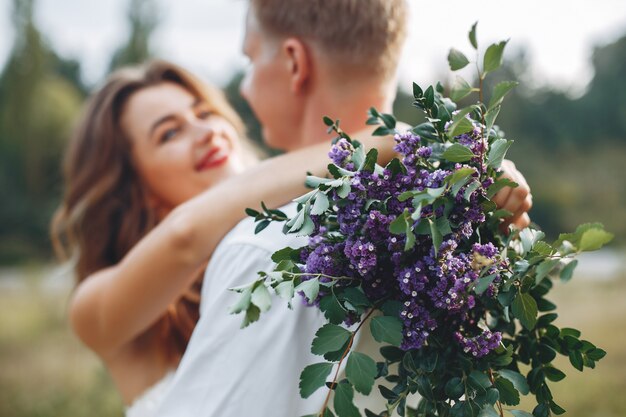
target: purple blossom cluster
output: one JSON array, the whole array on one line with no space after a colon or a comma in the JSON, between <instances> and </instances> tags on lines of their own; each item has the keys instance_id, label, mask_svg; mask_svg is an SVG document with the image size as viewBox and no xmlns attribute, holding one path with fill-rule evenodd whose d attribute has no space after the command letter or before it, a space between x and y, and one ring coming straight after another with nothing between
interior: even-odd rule
<instances>
[{"instance_id":1,"label":"purple blossom cluster","mask_svg":"<svg viewBox=\"0 0 626 417\"><path fill-rule=\"evenodd\" d=\"M480 329L477 317L481 316L482 301L473 290L479 279L487 274L497 275L483 297L497 296L496 284L501 281L498 274L505 267L499 259L499 249L491 243L481 244L475 228L486 219L482 204L492 180L478 181L480 166L479 157L486 151L478 128L457 138L458 142L470 148L477 156L464 165L451 163L432 164L433 147L411 132L395 135L395 151L401 155L402 170L392 170L390 166L371 171L359 170L348 178L350 191L342 196L336 188L327 191L332 202L327 212L315 218L316 227L307 246L301 252L304 273L347 277L358 280L367 297L374 302L392 299L401 303L400 318L403 324L403 350L418 349L425 345L433 332L448 332L447 337L464 352L475 357L482 357L500 345L501 333ZM422 204L417 215L410 217L411 232L416 244L406 247L408 235L391 233L389 225L407 210L413 214L416 208L412 200L399 197L406 192L421 193L446 187L438 203ZM352 160L355 150L349 141L341 139L333 145L329 155L334 164L349 169L355 169ZM469 167L476 171L455 196L446 181L454 171ZM436 225L441 242L436 246L430 224ZM475 183L472 189L466 192L471 181ZM348 280L337 285L350 285Z\"/></svg>"}]
</instances>

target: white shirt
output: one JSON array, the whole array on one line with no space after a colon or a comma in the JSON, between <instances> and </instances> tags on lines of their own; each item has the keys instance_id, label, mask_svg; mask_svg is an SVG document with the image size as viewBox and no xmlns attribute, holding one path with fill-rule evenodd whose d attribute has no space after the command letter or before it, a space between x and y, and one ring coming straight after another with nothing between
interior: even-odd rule
<instances>
[{"instance_id":1,"label":"white shirt","mask_svg":"<svg viewBox=\"0 0 626 417\"><path fill-rule=\"evenodd\" d=\"M200 318L174 378L172 387L165 397L157 415L172 417L244 417L254 416L269 417L295 417L320 412L327 390L324 386L306 400L301 398L298 390L300 372L309 364L324 361L323 357L310 354L310 346L316 330L326 322L318 308L304 306L297 295L294 299L292 311L288 309L286 301L275 296L270 311L261 314L261 319L244 329L239 328L244 315L229 315L229 308L238 300L239 294L226 290L258 279L257 271L271 271L274 265L270 258L273 252L286 246L297 247L306 244L306 239L282 234L282 224L272 224L258 235L254 234L254 221L250 218L244 220L227 235L216 249L205 273L202 293ZM289 214L295 213L295 203L282 208Z\"/></svg>"}]
</instances>

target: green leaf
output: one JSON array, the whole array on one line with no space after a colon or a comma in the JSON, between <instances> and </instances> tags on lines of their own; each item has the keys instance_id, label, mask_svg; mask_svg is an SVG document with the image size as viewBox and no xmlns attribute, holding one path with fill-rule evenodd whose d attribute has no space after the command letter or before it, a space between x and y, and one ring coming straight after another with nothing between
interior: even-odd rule
<instances>
[{"instance_id":1,"label":"green leaf","mask_svg":"<svg viewBox=\"0 0 626 417\"><path fill-rule=\"evenodd\" d=\"M479 279L474 288L474 292L478 295L480 295L486 291L489 286L494 280L498 275L496 274L491 274L493 275L486 276Z\"/></svg>"},{"instance_id":2,"label":"green leaf","mask_svg":"<svg viewBox=\"0 0 626 417\"><path fill-rule=\"evenodd\" d=\"M389 231L394 234L405 234L408 224L407 217L408 213L408 209L404 209L406 210L390 223L389 227Z\"/></svg>"},{"instance_id":3,"label":"green leaf","mask_svg":"<svg viewBox=\"0 0 626 417\"><path fill-rule=\"evenodd\" d=\"M470 373L469 382L473 384L475 388L479 388L486 389L492 386L492 384L488 376L482 372L475 370Z\"/></svg>"},{"instance_id":4,"label":"green leaf","mask_svg":"<svg viewBox=\"0 0 626 417\"><path fill-rule=\"evenodd\" d=\"M434 90L432 86L429 86L424 93L424 104L426 108L430 108L433 106L434 102Z\"/></svg>"},{"instance_id":5,"label":"green leaf","mask_svg":"<svg viewBox=\"0 0 626 417\"><path fill-rule=\"evenodd\" d=\"M447 382L445 386L445 393L449 398L456 399L460 398L465 392L465 387L462 379L458 377L454 377Z\"/></svg>"},{"instance_id":6,"label":"green leaf","mask_svg":"<svg viewBox=\"0 0 626 417\"><path fill-rule=\"evenodd\" d=\"M535 282L537 284L544 278L558 265L559 261L558 259L545 259L536 267L536 271Z\"/></svg>"},{"instance_id":7,"label":"green leaf","mask_svg":"<svg viewBox=\"0 0 626 417\"><path fill-rule=\"evenodd\" d=\"M324 124L329 127L333 126L334 125L334 121L330 118L328 116L324 116L323 119Z\"/></svg>"},{"instance_id":8,"label":"green leaf","mask_svg":"<svg viewBox=\"0 0 626 417\"><path fill-rule=\"evenodd\" d=\"M346 312L335 295L332 293L320 299L320 309L324 314L329 321L334 324L338 324L342 323L346 316Z\"/></svg>"},{"instance_id":9,"label":"green leaf","mask_svg":"<svg viewBox=\"0 0 626 417\"><path fill-rule=\"evenodd\" d=\"M492 168L496 169L500 168L507 151L513 142L505 139L497 139L491 146L488 156L487 165Z\"/></svg>"},{"instance_id":10,"label":"green leaf","mask_svg":"<svg viewBox=\"0 0 626 417\"><path fill-rule=\"evenodd\" d=\"M582 251L593 251L599 249L603 246L608 243L613 239L614 235L601 229L593 228L588 230L583 233L580 239L579 250Z\"/></svg>"},{"instance_id":11,"label":"green leaf","mask_svg":"<svg viewBox=\"0 0 626 417\"><path fill-rule=\"evenodd\" d=\"M507 178L501 178L496 180L492 185L488 187L487 192L487 197L491 200L497 193L497 192L506 187L510 187L514 188L518 186L518 184Z\"/></svg>"},{"instance_id":12,"label":"green leaf","mask_svg":"<svg viewBox=\"0 0 626 417\"><path fill-rule=\"evenodd\" d=\"M300 251L299 249L294 249L290 247L286 247L277 251L272 254L271 258L273 262L278 263L284 260L290 260L296 262L300 261L299 255Z\"/></svg>"},{"instance_id":13,"label":"green leaf","mask_svg":"<svg viewBox=\"0 0 626 417\"><path fill-rule=\"evenodd\" d=\"M485 114L485 127L486 125L485 132L488 137L493 127L501 109L501 106L495 106L495 107L491 109L486 113Z\"/></svg>"},{"instance_id":14,"label":"green leaf","mask_svg":"<svg viewBox=\"0 0 626 417\"><path fill-rule=\"evenodd\" d=\"M362 394L369 395L372 389L377 373L376 362L369 356L359 352L352 352L348 358L346 366L346 378L353 384L355 389Z\"/></svg>"},{"instance_id":15,"label":"green leaf","mask_svg":"<svg viewBox=\"0 0 626 417\"><path fill-rule=\"evenodd\" d=\"M377 161L378 153L377 149L373 148L367 154L363 165L360 169L367 172L374 172L375 166Z\"/></svg>"},{"instance_id":16,"label":"green leaf","mask_svg":"<svg viewBox=\"0 0 626 417\"><path fill-rule=\"evenodd\" d=\"M443 154L442 157L447 160L453 162L465 162L475 157L474 152L467 147L457 143L456 143L446 149Z\"/></svg>"},{"instance_id":17,"label":"green leaf","mask_svg":"<svg viewBox=\"0 0 626 417\"><path fill-rule=\"evenodd\" d=\"M316 299L319 293L319 281L317 278L313 278L302 282L295 288L295 291L302 291L307 299L311 304Z\"/></svg>"},{"instance_id":18,"label":"green leaf","mask_svg":"<svg viewBox=\"0 0 626 417\"><path fill-rule=\"evenodd\" d=\"M557 415L561 415L565 413L567 411L561 407L553 401L550 401L550 409L553 413Z\"/></svg>"},{"instance_id":19,"label":"green leaf","mask_svg":"<svg viewBox=\"0 0 626 417\"><path fill-rule=\"evenodd\" d=\"M239 299L229 310L230 314L237 314L247 310L250 305L251 301L251 296L253 288L253 285L250 285L242 291Z\"/></svg>"},{"instance_id":20,"label":"green leaf","mask_svg":"<svg viewBox=\"0 0 626 417\"><path fill-rule=\"evenodd\" d=\"M271 299L269 291L263 283L260 283L251 294L251 302L258 307L260 311L265 312L269 310L271 306Z\"/></svg>"},{"instance_id":21,"label":"green leaf","mask_svg":"<svg viewBox=\"0 0 626 417\"><path fill-rule=\"evenodd\" d=\"M509 380L502 378L497 378L495 381L495 387L499 390L500 400L504 404L513 406L518 405L520 401L520 397L519 393L515 388L513 384Z\"/></svg>"},{"instance_id":22,"label":"green leaf","mask_svg":"<svg viewBox=\"0 0 626 417\"><path fill-rule=\"evenodd\" d=\"M582 372L583 370L583 358L581 352L577 350L571 350L569 353L569 358L570 362L574 368Z\"/></svg>"},{"instance_id":23,"label":"green leaf","mask_svg":"<svg viewBox=\"0 0 626 417\"><path fill-rule=\"evenodd\" d=\"M316 195L315 200L310 213L312 215L320 215L324 213L328 209L329 205L329 200L327 196L324 192L320 192Z\"/></svg>"},{"instance_id":24,"label":"green leaf","mask_svg":"<svg viewBox=\"0 0 626 417\"><path fill-rule=\"evenodd\" d=\"M508 41L502 41L498 43L490 45L487 49L485 53L483 65L483 70L485 74L493 71L499 68L502 64L503 56L504 49Z\"/></svg>"},{"instance_id":25,"label":"green leaf","mask_svg":"<svg viewBox=\"0 0 626 417\"><path fill-rule=\"evenodd\" d=\"M448 129L448 137L453 138L473 130L474 126L470 120L466 118L462 118L457 121L452 123Z\"/></svg>"},{"instance_id":26,"label":"green leaf","mask_svg":"<svg viewBox=\"0 0 626 417\"><path fill-rule=\"evenodd\" d=\"M258 320L260 316L260 310L257 306L253 305L250 305L246 311L244 319L240 327L243 328L247 327L250 324Z\"/></svg>"},{"instance_id":27,"label":"green leaf","mask_svg":"<svg viewBox=\"0 0 626 417\"><path fill-rule=\"evenodd\" d=\"M430 232L432 239L435 256L437 256L439 249L440 246L443 240L443 237L433 221L429 218L428 220L430 227Z\"/></svg>"},{"instance_id":28,"label":"green leaf","mask_svg":"<svg viewBox=\"0 0 626 417\"><path fill-rule=\"evenodd\" d=\"M325 385L326 379L332 370L333 364L325 362L310 365L305 367L300 376L299 390L302 398L307 398L315 392L316 390Z\"/></svg>"},{"instance_id":29,"label":"green leaf","mask_svg":"<svg viewBox=\"0 0 626 417\"><path fill-rule=\"evenodd\" d=\"M528 330L532 330L535 326L537 320L538 308L535 299L527 293L518 293L518 294L513 301L512 306L512 312L515 317L519 319L520 323Z\"/></svg>"},{"instance_id":30,"label":"green leaf","mask_svg":"<svg viewBox=\"0 0 626 417\"><path fill-rule=\"evenodd\" d=\"M568 282L572 277L574 270L578 264L578 260L574 260L570 262L561 270L560 274L560 278L562 282Z\"/></svg>"},{"instance_id":31,"label":"green leaf","mask_svg":"<svg viewBox=\"0 0 626 417\"><path fill-rule=\"evenodd\" d=\"M459 101L467 96L473 91L473 87L463 78L459 76L457 76L452 86L450 94L450 98L455 101Z\"/></svg>"},{"instance_id":32,"label":"green leaf","mask_svg":"<svg viewBox=\"0 0 626 417\"><path fill-rule=\"evenodd\" d=\"M335 412L336 412L338 417L361 417L360 412L353 403L354 393L352 386L348 383L344 381L338 384L335 390L334 405Z\"/></svg>"},{"instance_id":33,"label":"green leaf","mask_svg":"<svg viewBox=\"0 0 626 417\"><path fill-rule=\"evenodd\" d=\"M293 281L288 280L290 281L284 281L280 283L275 287L275 291L278 296L288 301L290 301L294 296L295 291L294 290L294 285Z\"/></svg>"},{"instance_id":34,"label":"green leaf","mask_svg":"<svg viewBox=\"0 0 626 417\"><path fill-rule=\"evenodd\" d=\"M469 64L469 61L465 55L461 52L455 48L451 48L448 55L448 62L451 70L456 71L463 68Z\"/></svg>"},{"instance_id":35,"label":"green leaf","mask_svg":"<svg viewBox=\"0 0 626 417\"><path fill-rule=\"evenodd\" d=\"M332 324L326 324L316 332L316 336L311 345L311 352L317 355L323 355L329 352L334 352L343 347L345 343L351 338L351 332L340 326Z\"/></svg>"},{"instance_id":36,"label":"green leaf","mask_svg":"<svg viewBox=\"0 0 626 417\"><path fill-rule=\"evenodd\" d=\"M477 22L475 22L472 26L472 27L469 33L469 38L470 42L474 49L478 49L478 47L476 35Z\"/></svg>"},{"instance_id":37,"label":"green leaf","mask_svg":"<svg viewBox=\"0 0 626 417\"><path fill-rule=\"evenodd\" d=\"M546 378L554 382L558 382L566 377L566 374L556 368L549 366L545 366L543 369L544 375L545 373Z\"/></svg>"},{"instance_id":38,"label":"green leaf","mask_svg":"<svg viewBox=\"0 0 626 417\"><path fill-rule=\"evenodd\" d=\"M603 350L599 348L595 348L588 352L587 352L586 356L590 359L597 361L601 360L602 358L606 356L606 351Z\"/></svg>"},{"instance_id":39,"label":"green leaf","mask_svg":"<svg viewBox=\"0 0 626 417\"><path fill-rule=\"evenodd\" d=\"M251 217L255 217L261 214L257 211L251 208L246 208L245 211L246 214Z\"/></svg>"},{"instance_id":40,"label":"green leaf","mask_svg":"<svg viewBox=\"0 0 626 417\"><path fill-rule=\"evenodd\" d=\"M494 88L493 93L491 97L489 102L488 109L489 110L501 104L505 95L511 90L519 84L518 82L514 81L504 81L497 84Z\"/></svg>"},{"instance_id":41,"label":"green leaf","mask_svg":"<svg viewBox=\"0 0 626 417\"><path fill-rule=\"evenodd\" d=\"M501 377L505 378L510 381L519 392L524 395L527 395L530 391L526 378L521 374L511 370L503 369L498 371L498 373Z\"/></svg>"},{"instance_id":42,"label":"green leaf","mask_svg":"<svg viewBox=\"0 0 626 417\"><path fill-rule=\"evenodd\" d=\"M376 317L371 320L370 325L371 333L375 340L381 343L388 343L394 346L400 346L403 338L403 325L399 318L390 316L379 316L381 317Z\"/></svg>"},{"instance_id":43,"label":"green leaf","mask_svg":"<svg viewBox=\"0 0 626 417\"><path fill-rule=\"evenodd\" d=\"M423 91L419 85L414 82L412 87L413 89L413 94L415 99L418 99L422 97L423 95Z\"/></svg>"},{"instance_id":44,"label":"green leaf","mask_svg":"<svg viewBox=\"0 0 626 417\"><path fill-rule=\"evenodd\" d=\"M254 233L257 234L261 232L263 230L268 226L269 226L270 222L269 220L262 220L256 225Z\"/></svg>"}]
</instances>

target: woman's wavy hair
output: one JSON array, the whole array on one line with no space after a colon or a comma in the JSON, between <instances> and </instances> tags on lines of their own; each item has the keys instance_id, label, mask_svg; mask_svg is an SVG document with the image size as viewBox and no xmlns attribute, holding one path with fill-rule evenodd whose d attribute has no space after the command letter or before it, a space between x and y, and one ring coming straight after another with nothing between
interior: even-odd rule
<instances>
[{"instance_id":1,"label":"woman's wavy hair","mask_svg":"<svg viewBox=\"0 0 626 417\"><path fill-rule=\"evenodd\" d=\"M117 264L141 238L154 228L158 220L147 204L147 200L131 156L131 142L120 125L120 119L129 98L137 91L166 82L177 83L195 96L211 103L213 109L233 124L242 138L244 134L243 123L227 102L221 91L204 83L185 70L171 63L159 60L150 62L142 66L124 68L113 73L101 88L91 96L67 149L64 162L65 189L63 199L53 218L51 226L51 238L56 252L61 259L73 261L78 283L98 270ZM198 318L200 279L188 292L167 309L167 313L156 323L163 338L166 356L172 357L183 353Z\"/></svg>"}]
</instances>

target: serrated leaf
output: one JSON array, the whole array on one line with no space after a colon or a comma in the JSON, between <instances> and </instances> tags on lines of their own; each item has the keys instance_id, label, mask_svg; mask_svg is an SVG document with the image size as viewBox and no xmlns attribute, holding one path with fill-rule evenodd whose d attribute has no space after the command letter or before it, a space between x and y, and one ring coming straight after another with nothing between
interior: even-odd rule
<instances>
[{"instance_id":1,"label":"serrated leaf","mask_svg":"<svg viewBox=\"0 0 626 417\"><path fill-rule=\"evenodd\" d=\"M478 47L476 35L477 23L479 22L475 22L472 26L472 27L469 33L469 40L474 49L478 49Z\"/></svg>"},{"instance_id":2,"label":"serrated leaf","mask_svg":"<svg viewBox=\"0 0 626 417\"><path fill-rule=\"evenodd\" d=\"M310 365L304 368L300 376L299 390L302 398L307 398L311 395L318 389L325 385L326 380L333 368L333 364L324 362Z\"/></svg>"},{"instance_id":3,"label":"serrated leaf","mask_svg":"<svg viewBox=\"0 0 626 417\"><path fill-rule=\"evenodd\" d=\"M320 215L324 213L328 209L329 205L329 200L326 194L320 191L316 196L315 200L310 213L312 215Z\"/></svg>"},{"instance_id":4,"label":"serrated leaf","mask_svg":"<svg viewBox=\"0 0 626 417\"><path fill-rule=\"evenodd\" d=\"M338 417L361 417L361 414L353 403L354 393L352 386L346 382L342 382L337 385L335 391L335 395L333 404Z\"/></svg>"},{"instance_id":5,"label":"serrated leaf","mask_svg":"<svg viewBox=\"0 0 626 417\"><path fill-rule=\"evenodd\" d=\"M499 83L495 86L491 97L489 102L488 109L489 110L501 104L504 97L509 91L516 87L519 83L515 81L504 81Z\"/></svg>"},{"instance_id":6,"label":"serrated leaf","mask_svg":"<svg viewBox=\"0 0 626 417\"><path fill-rule=\"evenodd\" d=\"M302 282L295 288L295 291L302 291L307 299L311 304L316 299L319 293L319 281L317 278L313 278Z\"/></svg>"},{"instance_id":7,"label":"serrated leaf","mask_svg":"<svg viewBox=\"0 0 626 417\"><path fill-rule=\"evenodd\" d=\"M243 328L247 327L250 324L257 321L260 317L260 310L257 306L253 305L250 305L246 311L245 314L244 319L240 327Z\"/></svg>"},{"instance_id":8,"label":"serrated leaf","mask_svg":"<svg viewBox=\"0 0 626 417\"><path fill-rule=\"evenodd\" d=\"M289 301L294 298L293 297L295 292L294 289L294 285L293 281L283 281L275 287L275 291L278 296L288 301Z\"/></svg>"},{"instance_id":9,"label":"serrated leaf","mask_svg":"<svg viewBox=\"0 0 626 417\"><path fill-rule=\"evenodd\" d=\"M388 343L394 346L400 346L403 338L403 324L399 318L390 316L381 316L379 317L374 317L370 323L370 330L375 340L381 343Z\"/></svg>"},{"instance_id":10,"label":"serrated leaf","mask_svg":"<svg viewBox=\"0 0 626 417\"><path fill-rule=\"evenodd\" d=\"M453 162L465 162L475 157L473 151L465 146L455 143L446 149L443 154L442 157L447 160Z\"/></svg>"},{"instance_id":11,"label":"serrated leaf","mask_svg":"<svg viewBox=\"0 0 626 417\"><path fill-rule=\"evenodd\" d=\"M250 285L242 291L238 301L230 308L229 312L232 314L237 314L247 310L250 305L251 301L251 296L253 288L253 285Z\"/></svg>"},{"instance_id":12,"label":"serrated leaf","mask_svg":"<svg viewBox=\"0 0 626 417\"><path fill-rule=\"evenodd\" d=\"M518 405L520 401L520 397L519 393L515 388L513 384L509 380L502 378L497 378L495 381L495 386L499 392L500 401L504 404L513 406Z\"/></svg>"},{"instance_id":13,"label":"serrated leaf","mask_svg":"<svg viewBox=\"0 0 626 417\"><path fill-rule=\"evenodd\" d=\"M351 332L340 326L332 324L326 324L317 331L311 346L311 353L318 355L323 355L329 352L335 352L344 346L351 336Z\"/></svg>"},{"instance_id":14,"label":"serrated leaf","mask_svg":"<svg viewBox=\"0 0 626 417\"><path fill-rule=\"evenodd\" d=\"M365 354L358 352L351 352L346 365L346 378L353 384L355 389L362 394L369 395L372 389L377 373L376 363L372 358Z\"/></svg>"},{"instance_id":15,"label":"serrated leaf","mask_svg":"<svg viewBox=\"0 0 626 417\"><path fill-rule=\"evenodd\" d=\"M455 101L459 101L469 95L473 90L472 86L463 78L459 76L457 76L452 86L450 94L450 98Z\"/></svg>"},{"instance_id":16,"label":"serrated leaf","mask_svg":"<svg viewBox=\"0 0 626 417\"><path fill-rule=\"evenodd\" d=\"M330 294L320 299L320 309L324 314L329 321L334 324L338 324L342 323L346 316L346 312L335 295L334 294Z\"/></svg>"},{"instance_id":17,"label":"serrated leaf","mask_svg":"<svg viewBox=\"0 0 626 417\"><path fill-rule=\"evenodd\" d=\"M469 64L469 61L465 55L460 51L454 48L451 48L448 55L448 61L451 71L455 71L463 68Z\"/></svg>"},{"instance_id":18,"label":"serrated leaf","mask_svg":"<svg viewBox=\"0 0 626 417\"><path fill-rule=\"evenodd\" d=\"M269 292L265 285L262 283L257 286L254 290L251 295L251 302L259 308L261 312L265 312L269 310L271 306L271 297Z\"/></svg>"},{"instance_id":19,"label":"serrated leaf","mask_svg":"<svg viewBox=\"0 0 626 417\"><path fill-rule=\"evenodd\" d=\"M511 310L513 314L527 330L532 330L535 326L537 320L538 308L535 300L529 293L518 293L511 306Z\"/></svg>"},{"instance_id":20,"label":"serrated leaf","mask_svg":"<svg viewBox=\"0 0 626 417\"><path fill-rule=\"evenodd\" d=\"M523 395L527 395L530 391L526 378L521 374L511 370L503 369L498 371L499 375L504 378L510 381L517 390Z\"/></svg>"},{"instance_id":21,"label":"serrated leaf","mask_svg":"<svg viewBox=\"0 0 626 417\"><path fill-rule=\"evenodd\" d=\"M582 251L592 251L600 249L603 246L608 243L613 239L614 235L601 229L593 228L588 230L583 233L580 239L579 250Z\"/></svg>"},{"instance_id":22,"label":"serrated leaf","mask_svg":"<svg viewBox=\"0 0 626 417\"><path fill-rule=\"evenodd\" d=\"M508 41L502 41L498 43L490 45L487 49L485 53L483 64L483 70L485 74L493 71L497 69L501 66L503 58L503 53L506 45Z\"/></svg>"},{"instance_id":23,"label":"serrated leaf","mask_svg":"<svg viewBox=\"0 0 626 417\"><path fill-rule=\"evenodd\" d=\"M513 142L505 139L497 139L491 146L488 156L487 165L492 168L496 169L500 168L501 165L506 153Z\"/></svg>"}]
</instances>

